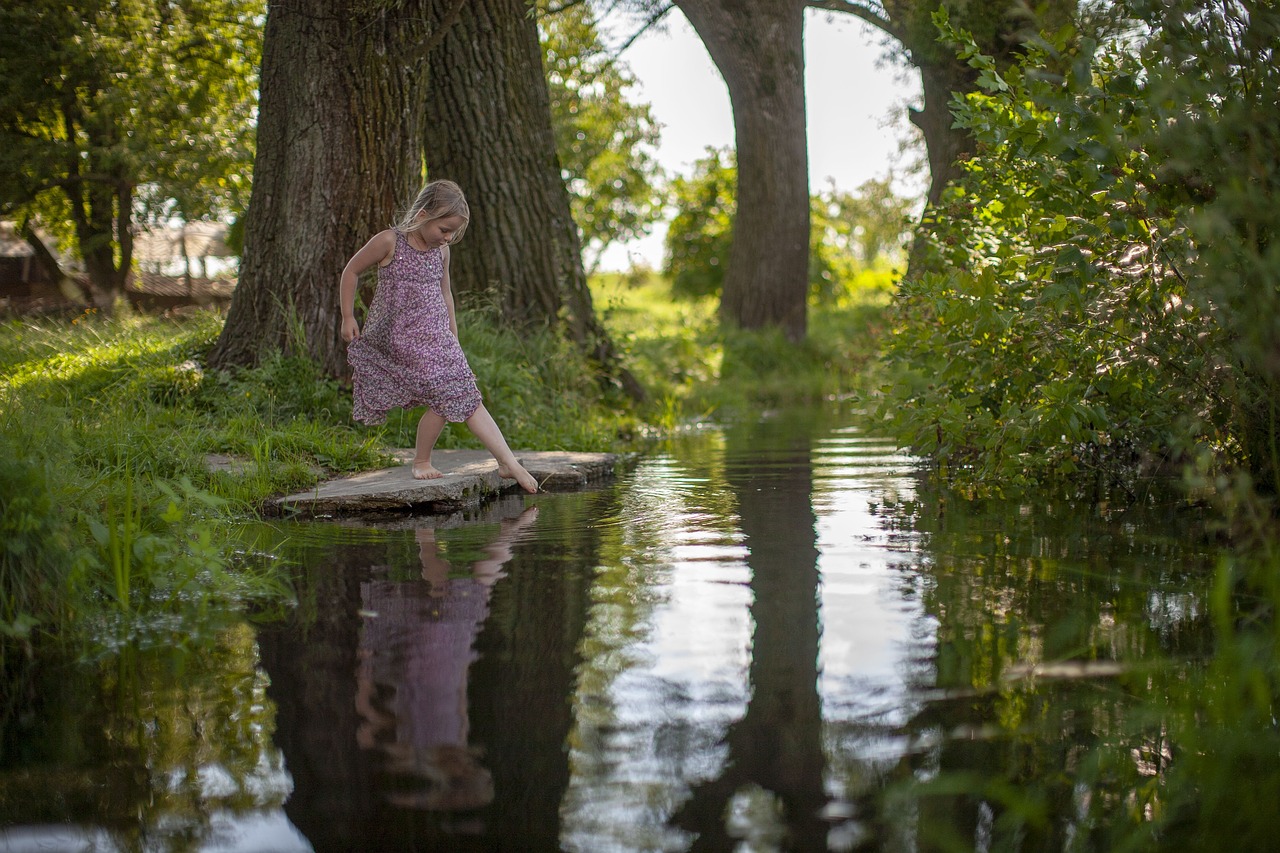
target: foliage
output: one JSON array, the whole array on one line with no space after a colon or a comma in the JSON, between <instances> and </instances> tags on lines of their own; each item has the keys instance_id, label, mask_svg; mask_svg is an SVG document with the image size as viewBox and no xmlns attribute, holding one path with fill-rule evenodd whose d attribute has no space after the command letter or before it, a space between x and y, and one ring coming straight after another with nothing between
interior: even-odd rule
<instances>
[{"instance_id":1,"label":"foliage","mask_svg":"<svg viewBox=\"0 0 1280 853\"><path fill-rule=\"evenodd\" d=\"M717 295L721 292L732 239L736 186L736 167L732 152L709 149L705 157L694 162L692 175L676 177L671 183L672 202L675 209L665 240L665 274L671 279L673 294L684 297L703 297Z\"/></svg>"},{"instance_id":2,"label":"foliage","mask_svg":"<svg viewBox=\"0 0 1280 853\"><path fill-rule=\"evenodd\" d=\"M1137 48L1116 39L1101 44L1066 27L1028 46L1024 60L1002 72L964 33L941 24L977 72L980 91L956 100L955 117L978 141L978 152L927 222L929 271L901 287L889 359L898 371L883 410L901 436L972 486L1016 489L1047 479L1095 474L1114 482L1143 465L1210 452L1227 461L1248 458L1249 428L1240 415L1248 375L1232 342L1240 339L1244 314L1230 314L1218 281L1265 301L1263 249L1250 258L1204 224L1231 222L1241 238L1264 224L1256 210L1222 195L1216 217L1177 183L1177 149L1188 150L1195 132L1219 186L1247 185L1280 115L1251 113L1259 143L1236 159L1227 145L1208 157L1220 113L1208 91L1237 92L1243 98L1263 72L1256 61L1238 57L1177 67L1177 78L1160 70L1189 33L1159 26L1164 19L1153 15L1151 35ZM1052 66L1070 69L1064 77L1042 71ZM1209 26L1213 16L1200 16L1197 27Z\"/></svg>"},{"instance_id":3,"label":"foliage","mask_svg":"<svg viewBox=\"0 0 1280 853\"><path fill-rule=\"evenodd\" d=\"M656 186L663 176L654 156L660 130L647 105L627 100L635 81L626 66L607 51L601 40L590 4L556 4L562 7L552 14L545 14L546 2L539 3L544 12L539 19L545 71L548 83L557 153L569 187L574 218L582 232L584 246L598 258L610 244L642 236L663 213L664 198Z\"/></svg>"},{"instance_id":4,"label":"foliage","mask_svg":"<svg viewBox=\"0 0 1280 853\"><path fill-rule=\"evenodd\" d=\"M256 78L263 4L258 0L207 0L178 4L149 0L71 5L39 0L5 5L0 18L0 213L37 214L54 233L74 232L77 248L96 284L110 291L129 266L128 234L137 204L152 217L178 216L190 220L238 213L247 201L256 99Z\"/></svg>"},{"instance_id":5,"label":"foliage","mask_svg":"<svg viewBox=\"0 0 1280 853\"><path fill-rule=\"evenodd\" d=\"M834 303L851 285L859 269L875 269L883 255L889 256L906 231L906 215L914 203L893 193L890 179L868 181L852 193L838 191L834 188L811 197L809 273L810 298L820 303ZM708 149L706 156L695 162L692 175L675 177L671 185L675 214L667 231L665 273L671 278L673 294L687 299L720 295L732 241L736 188L736 168L733 152Z\"/></svg>"},{"instance_id":6,"label":"foliage","mask_svg":"<svg viewBox=\"0 0 1280 853\"><path fill-rule=\"evenodd\" d=\"M821 204L826 221L815 219L814 226L826 225L828 230L824 239L844 255L854 258L863 268L874 268L884 259L896 264L903 262L905 242L916 214L917 203L912 199L900 195L895 191L893 176L866 180L852 192L838 191L833 184L826 192L815 196L815 215Z\"/></svg>"}]
</instances>

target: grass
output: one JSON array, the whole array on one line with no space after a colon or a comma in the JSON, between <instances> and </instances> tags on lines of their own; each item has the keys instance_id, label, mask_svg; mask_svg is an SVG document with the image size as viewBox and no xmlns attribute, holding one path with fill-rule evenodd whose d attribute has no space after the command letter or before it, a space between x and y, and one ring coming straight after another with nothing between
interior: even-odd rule
<instances>
[{"instance_id":1,"label":"grass","mask_svg":"<svg viewBox=\"0 0 1280 853\"><path fill-rule=\"evenodd\" d=\"M642 410L645 423L663 430L685 421L738 419L766 409L856 395L872 386L867 378L876 361L883 316L891 298L895 273L886 267L860 272L835 302L810 306L808 337L796 346L775 332L749 332L727 329L719 323L716 299L689 300L673 297L668 283L656 274L604 274L592 281L596 307L633 371L651 393L651 402Z\"/></svg>"}]
</instances>

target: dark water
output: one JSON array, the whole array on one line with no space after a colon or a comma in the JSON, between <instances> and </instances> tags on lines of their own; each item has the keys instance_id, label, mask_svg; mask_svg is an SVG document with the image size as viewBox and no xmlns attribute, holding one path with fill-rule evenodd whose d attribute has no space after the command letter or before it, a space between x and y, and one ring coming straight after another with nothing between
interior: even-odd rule
<instances>
[{"instance_id":1,"label":"dark water","mask_svg":"<svg viewBox=\"0 0 1280 853\"><path fill-rule=\"evenodd\" d=\"M1204 657L1210 631L1204 604L1212 560L1197 514L1146 491L1106 503L969 502L941 493L902 455L832 412L803 412L673 440L607 488L583 493L506 498L466 517L393 519L378 523L283 523L245 533L259 546L294 564L300 606L286 620L233 626L208 642L118 655L96 663L48 668L22 688L0 743L0 850L853 850L992 849L992 840L1015 839L1014 849L1081 849L1098 802L1136 803L1130 782L1091 771L1097 749L1121 750L1139 782L1160 772L1165 749L1140 717L1149 692Z\"/></svg>"}]
</instances>

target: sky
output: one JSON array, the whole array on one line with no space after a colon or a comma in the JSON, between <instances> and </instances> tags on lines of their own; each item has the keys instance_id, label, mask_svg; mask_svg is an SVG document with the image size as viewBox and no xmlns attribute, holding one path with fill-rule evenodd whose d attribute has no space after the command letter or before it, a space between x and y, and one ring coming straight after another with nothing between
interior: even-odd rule
<instances>
[{"instance_id":1,"label":"sky","mask_svg":"<svg viewBox=\"0 0 1280 853\"><path fill-rule=\"evenodd\" d=\"M906 107L919 99L918 74L897 64L886 63L884 41L877 30L849 16L810 10L806 14L806 82L811 192L828 187L832 181L839 190L851 191L866 180L904 172L914 155L900 152L902 141L916 138L906 118ZM640 84L631 92L632 101L647 102L662 131L656 158L669 175L687 174L709 146L720 148L733 146L733 125L727 87L695 33L678 9L671 11L659 26L644 33L621 57ZM629 269L635 260L660 268L665 227L660 224L648 238L609 248L599 267L604 270ZM603 29L616 35L632 32L621 22L606 19ZM899 186L900 193L921 191L906 178Z\"/></svg>"}]
</instances>

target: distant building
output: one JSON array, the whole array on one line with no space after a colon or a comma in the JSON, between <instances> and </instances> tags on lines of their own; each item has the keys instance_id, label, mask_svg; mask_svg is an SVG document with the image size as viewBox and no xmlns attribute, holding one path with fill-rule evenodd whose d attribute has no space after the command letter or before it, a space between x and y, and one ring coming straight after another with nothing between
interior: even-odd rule
<instances>
[{"instance_id":1,"label":"distant building","mask_svg":"<svg viewBox=\"0 0 1280 853\"><path fill-rule=\"evenodd\" d=\"M228 225L220 222L192 222L141 230L134 236L133 257L139 271L146 273L157 273L176 277L210 279L235 277L237 256L227 246Z\"/></svg>"},{"instance_id":2,"label":"distant building","mask_svg":"<svg viewBox=\"0 0 1280 853\"><path fill-rule=\"evenodd\" d=\"M134 238L134 270L126 282L125 297L137 308L150 311L164 311L191 305L228 304L235 287L237 269L236 256L226 245L227 225L199 222L179 226L139 231ZM39 263L34 249L21 235L15 222L0 222L0 309L21 313L63 310L88 300L87 282L75 259L58 256L56 261L74 283L70 295L62 291L46 266ZM56 251L54 240L42 235L42 241L52 251ZM82 293L73 299L77 287Z\"/></svg>"},{"instance_id":3,"label":"distant building","mask_svg":"<svg viewBox=\"0 0 1280 853\"><path fill-rule=\"evenodd\" d=\"M0 221L0 299L60 299L61 295L54 277L37 260L35 250L21 235L16 223Z\"/></svg>"}]
</instances>

